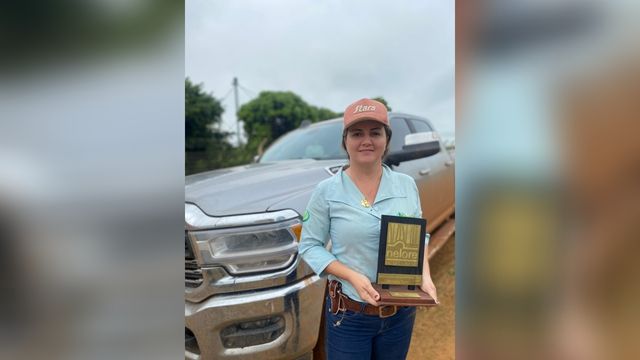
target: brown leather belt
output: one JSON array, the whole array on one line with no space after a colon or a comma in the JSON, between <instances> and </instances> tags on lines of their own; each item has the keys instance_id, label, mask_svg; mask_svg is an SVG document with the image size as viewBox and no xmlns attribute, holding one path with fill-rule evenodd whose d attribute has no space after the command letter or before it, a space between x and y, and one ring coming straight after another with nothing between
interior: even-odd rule
<instances>
[{"instance_id":1,"label":"brown leather belt","mask_svg":"<svg viewBox=\"0 0 640 360\"><path fill-rule=\"evenodd\" d=\"M332 279L329 284L329 293L331 301L331 310L335 315L340 311L349 310L358 313L363 313L367 315L377 316L384 318L395 315L397 311L397 306L392 305L380 306L376 306L366 303L361 303L348 297L341 292L341 283Z\"/></svg>"}]
</instances>

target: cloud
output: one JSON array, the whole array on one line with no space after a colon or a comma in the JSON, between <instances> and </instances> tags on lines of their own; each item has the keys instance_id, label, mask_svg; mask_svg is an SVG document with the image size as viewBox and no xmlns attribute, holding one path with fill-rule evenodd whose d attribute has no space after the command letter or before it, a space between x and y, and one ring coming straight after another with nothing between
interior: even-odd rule
<instances>
[{"instance_id":1,"label":"cloud","mask_svg":"<svg viewBox=\"0 0 640 360\"><path fill-rule=\"evenodd\" d=\"M234 75L248 91L240 91L240 103L248 101L253 93L265 90L291 90L311 104L326 107L339 112L352 101L361 97L384 96L394 110L426 116L430 113L446 114L447 119L431 119L446 130L453 131L454 1L445 2L404 1L393 3L386 1L228 1L224 2L186 1L186 75L196 82L204 82L206 90L220 98L227 93ZM224 115L225 127L230 130L235 129L233 96L229 96L224 103L226 110ZM442 111L443 106L451 107L450 111Z\"/></svg>"}]
</instances>

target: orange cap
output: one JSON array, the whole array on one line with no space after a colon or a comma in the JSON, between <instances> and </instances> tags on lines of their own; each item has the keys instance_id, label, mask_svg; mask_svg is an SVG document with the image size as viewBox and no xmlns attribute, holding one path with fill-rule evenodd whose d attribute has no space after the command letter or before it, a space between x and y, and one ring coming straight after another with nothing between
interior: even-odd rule
<instances>
[{"instance_id":1,"label":"orange cap","mask_svg":"<svg viewBox=\"0 0 640 360\"><path fill-rule=\"evenodd\" d=\"M385 105L380 102L371 99L363 98L349 105L344 112L344 129L345 129L358 122L366 120L373 120L385 125L389 126L388 114Z\"/></svg>"}]
</instances>

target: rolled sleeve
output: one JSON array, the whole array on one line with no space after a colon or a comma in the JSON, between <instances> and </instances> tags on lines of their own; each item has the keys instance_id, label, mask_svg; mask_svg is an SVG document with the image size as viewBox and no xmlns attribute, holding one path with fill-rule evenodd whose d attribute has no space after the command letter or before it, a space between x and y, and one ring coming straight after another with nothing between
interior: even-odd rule
<instances>
[{"instance_id":1,"label":"rolled sleeve","mask_svg":"<svg viewBox=\"0 0 640 360\"><path fill-rule=\"evenodd\" d=\"M299 252L304 261L307 263L316 274L321 275L327 266L337 258L326 249L326 243L329 238L330 222L329 205L324 196L324 189L320 184L313 193L303 217L303 224Z\"/></svg>"}]
</instances>

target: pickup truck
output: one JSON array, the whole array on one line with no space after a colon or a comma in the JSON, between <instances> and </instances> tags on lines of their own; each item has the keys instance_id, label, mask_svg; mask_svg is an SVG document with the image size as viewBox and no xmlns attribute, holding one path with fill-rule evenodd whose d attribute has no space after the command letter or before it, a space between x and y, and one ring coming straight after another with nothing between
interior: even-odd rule
<instances>
[{"instance_id":1,"label":"pickup truck","mask_svg":"<svg viewBox=\"0 0 640 360\"><path fill-rule=\"evenodd\" d=\"M326 279L318 277L297 254L303 214L315 186L322 180L335 174L348 160L341 146L342 118L301 125L303 126L286 134L269 147L256 163L187 176L185 184L185 359L311 359L319 335ZM393 135L385 162L395 170L412 176L418 185L424 217L428 220L427 231L432 234L429 246L430 258L454 231L454 159L444 147L438 134L427 119L411 115L391 112L389 117Z\"/></svg>"}]
</instances>

